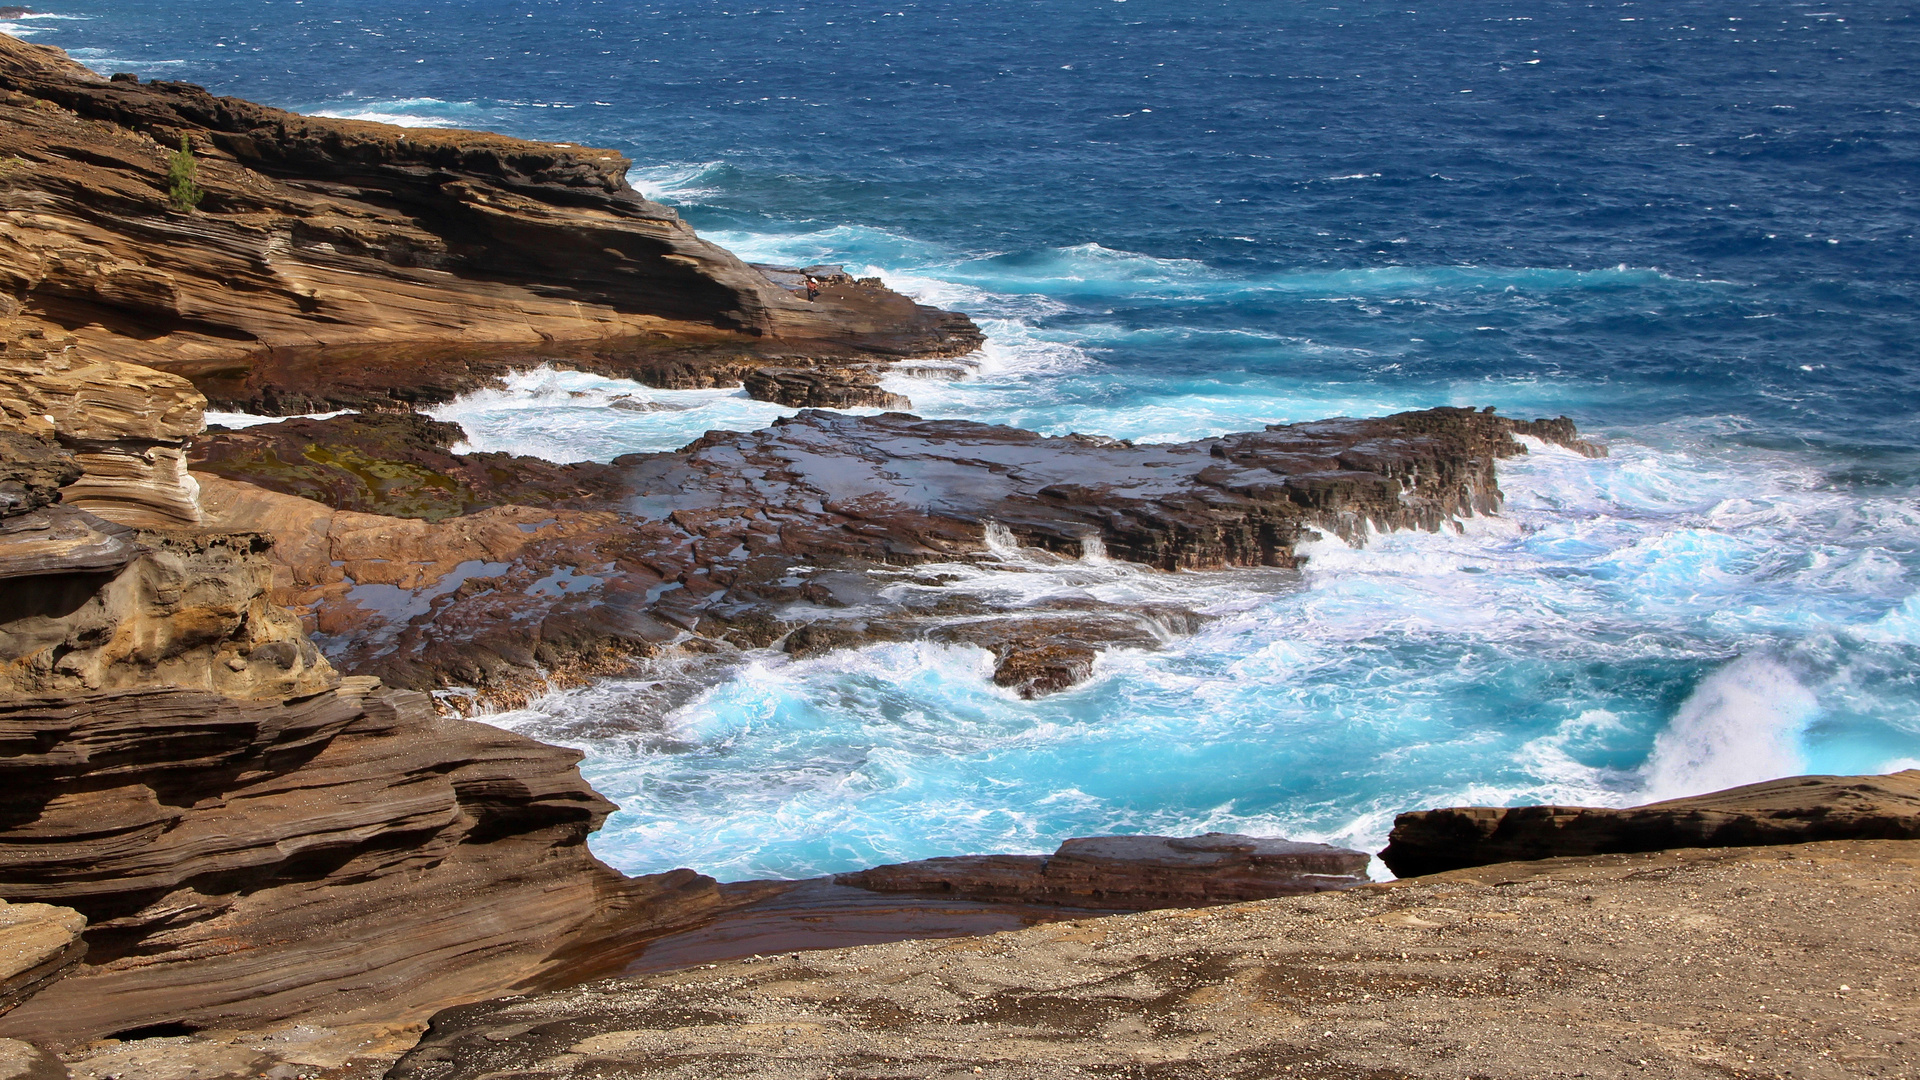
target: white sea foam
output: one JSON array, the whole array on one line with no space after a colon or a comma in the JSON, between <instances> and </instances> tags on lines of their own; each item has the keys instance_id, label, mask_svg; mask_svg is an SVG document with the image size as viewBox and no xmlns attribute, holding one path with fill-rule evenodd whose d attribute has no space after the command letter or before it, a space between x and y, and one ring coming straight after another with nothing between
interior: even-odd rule
<instances>
[{"instance_id":1,"label":"white sea foam","mask_svg":"<svg viewBox=\"0 0 1920 1080\"><path fill-rule=\"evenodd\" d=\"M1613 456L1595 461L1543 443L1501 466L1509 510L1452 532L1374 534L1362 548L1326 537L1305 546L1306 570L1175 573L1027 549L995 529L989 560L901 569L885 594L936 588L996 606L1105 604L1128 610L1188 609L1208 619L1194 634L1168 625L1159 649L1108 649L1087 684L1029 703L990 683L991 657L969 646L884 645L797 662L765 652L671 714L667 744L589 738L587 773L626 808L595 841L596 850L633 872L689 863L725 876L818 873L886 861L974 851L1046 850L1069 834L1224 829L1378 847L1397 812L1418 806L1550 802L1621 806L1804 770L1867 772L1914 756L1906 718L1889 716L1881 740L1857 748L1816 737L1817 702L1858 676L1825 660L1819 641L1897 616L1910 591L1877 555L1920 538L1898 492L1863 500L1834 492L1792 456L1685 443L1682 453L1616 437ZM605 715L606 706L547 704L554 712ZM1872 662L1904 671L1906 652ZM1646 682L1642 670L1683 673Z\"/></svg>"},{"instance_id":2,"label":"white sea foam","mask_svg":"<svg viewBox=\"0 0 1920 1080\"><path fill-rule=\"evenodd\" d=\"M545 366L508 376L502 387L471 392L426 411L430 416L462 425L472 449L527 455L557 462L608 461L622 454L676 449L714 429L755 430L794 413L794 409L752 399L739 389L660 390L635 382Z\"/></svg>"},{"instance_id":3,"label":"white sea foam","mask_svg":"<svg viewBox=\"0 0 1920 1080\"><path fill-rule=\"evenodd\" d=\"M293 419L326 419L348 414L351 410L345 410L284 416L273 416L236 412L208 410L204 415L205 422L210 426L217 425L233 429L238 429L280 422Z\"/></svg>"},{"instance_id":4,"label":"white sea foam","mask_svg":"<svg viewBox=\"0 0 1920 1080\"><path fill-rule=\"evenodd\" d=\"M720 189L708 180L724 165L719 160L699 163L667 163L633 167L627 174L628 183L647 198L675 204L691 202L712 195Z\"/></svg>"},{"instance_id":5,"label":"white sea foam","mask_svg":"<svg viewBox=\"0 0 1920 1080\"><path fill-rule=\"evenodd\" d=\"M471 102L457 103L430 97L413 98L344 103L331 103L309 110L310 115L381 123L404 127L429 128L448 128L474 125L478 119L477 107Z\"/></svg>"},{"instance_id":6,"label":"white sea foam","mask_svg":"<svg viewBox=\"0 0 1920 1080\"><path fill-rule=\"evenodd\" d=\"M1799 773L1806 767L1799 736L1819 707L1815 696L1778 660L1758 655L1741 657L1704 679L1677 711L1670 726L1659 735L1644 772L1646 796L1654 800L1676 798Z\"/></svg>"}]
</instances>

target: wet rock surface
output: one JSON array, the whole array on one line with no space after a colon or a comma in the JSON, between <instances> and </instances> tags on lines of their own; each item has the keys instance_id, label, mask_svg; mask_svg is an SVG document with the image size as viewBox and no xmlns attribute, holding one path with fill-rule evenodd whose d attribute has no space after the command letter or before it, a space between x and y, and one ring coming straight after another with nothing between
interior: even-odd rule
<instances>
[{"instance_id":1,"label":"wet rock surface","mask_svg":"<svg viewBox=\"0 0 1920 1080\"><path fill-rule=\"evenodd\" d=\"M614 500L624 493L624 467L589 463L555 465L540 459L499 453L452 453L452 448L466 437L459 426L412 413L376 413L317 420L298 419L237 430L214 429L197 438L192 449L192 469L319 502L336 509L434 521L508 503L577 509Z\"/></svg>"},{"instance_id":2,"label":"wet rock surface","mask_svg":"<svg viewBox=\"0 0 1920 1080\"><path fill-rule=\"evenodd\" d=\"M527 469L524 484L552 497L556 475L590 492L623 491L593 511L593 496L493 508L431 522L360 513L199 474L210 523L275 535L276 597L309 618L336 664L423 690L453 684L504 690L544 667L597 671L695 639L737 648L780 646L795 656L864 642L918 638L975 643L995 654L1000 683L1031 697L1083 681L1104 647L1151 647L1199 622L1198 615L1035 598L1013 610L924 581L887 583L889 567L992 560L995 546L1026 545L1068 559L1120 558L1158 568L1297 567L1296 543L1325 531L1361 541L1368 528L1433 528L1499 507L1496 461L1524 451L1505 418L1468 409L1440 409L1375 419L1322 421L1169 446L1150 446L895 414L861 417L812 410L753 433L713 432L676 453L626 456L608 467ZM358 474L301 467L276 481L268 461L313 460L305 447L398 477L423 468L463 491L505 499L525 496L510 483L459 480L485 471L483 459L442 454L445 433L389 440L382 421L334 418L215 436L211 466L338 501L389 507L440 498L398 481L378 492Z\"/></svg>"},{"instance_id":3,"label":"wet rock surface","mask_svg":"<svg viewBox=\"0 0 1920 1080\"><path fill-rule=\"evenodd\" d=\"M1920 769L1865 777L1810 776L1790 777L1702 795L1622 809L1544 805L1508 808L1474 807L1429 810L1400 814L1381 858L1394 873L1405 876L1518 860L1683 848L1786 844L1845 839L1920 839Z\"/></svg>"},{"instance_id":4,"label":"wet rock surface","mask_svg":"<svg viewBox=\"0 0 1920 1080\"><path fill-rule=\"evenodd\" d=\"M1352 887L1366 882L1367 853L1318 844L1211 832L1197 837L1117 836L1078 838L1066 840L1052 856L963 856L888 865L836 876L836 883L882 892L937 894L1130 910L1202 906Z\"/></svg>"},{"instance_id":5,"label":"wet rock surface","mask_svg":"<svg viewBox=\"0 0 1920 1080\"><path fill-rule=\"evenodd\" d=\"M1908 975L1920 952L1907 912L1920 890L1920 842L1848 841L1778 847L1681 851L1507 864L1339 892L1206 909L1082 919L980 938L914 942L766 957L462 1007L438 1015L423 1042L388 1074L396 1080L448 1080L507 1075L533 1080L614 1075L636 1077L1063 1078L1093 1076L1270 1080L1275 1076L1569 1078L1906 1075L1920 1067L1920 998Z\"/></svg>"}]
</instances>

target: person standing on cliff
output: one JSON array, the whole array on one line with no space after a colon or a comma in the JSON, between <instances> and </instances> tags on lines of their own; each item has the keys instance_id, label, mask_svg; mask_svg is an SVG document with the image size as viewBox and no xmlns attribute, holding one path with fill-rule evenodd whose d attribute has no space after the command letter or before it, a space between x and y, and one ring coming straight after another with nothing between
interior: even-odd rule
<instances>
[{"instance_id":1,"label":"person standing on cliff","mask_svg":"<svg viewBox=\"0 0 1920 1080\"><path fill-rule=\"evenodd\" d=\"M807 299L811 302L817 301L820 289L817 279L810 275L806 279L806 293Z\"/></svg>"}]
</instances>

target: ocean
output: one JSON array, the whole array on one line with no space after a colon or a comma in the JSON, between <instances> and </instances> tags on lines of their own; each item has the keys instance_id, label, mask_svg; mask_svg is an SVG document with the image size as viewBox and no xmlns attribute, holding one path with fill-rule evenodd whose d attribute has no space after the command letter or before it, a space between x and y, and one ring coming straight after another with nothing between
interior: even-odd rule
<instances>
[{"instance_id":1,"label":"ocean","mask_svg":"<svg viewBox=\"0 0 1920 1080\"><path fill-rule=\"evenodd\" d=\"M1291 421L1453 404L1573 418L1613 451L1597 461L1545 446L1501 466L1507 511L1452 532L1316 542L1305 570L1165 574L1002 548L949 586L991 596L1077 595L1178 602L1212 616L1197 633L1103 656L1090 683L1033 702L992 686L987 654L968 647L892 643L805 660L748 651L698 685L673 665L557 694L493 722L585 749L587 777L621 806L592 846L633 874L687 865L722 878L801 877L938 854L1046 851L1075 834L1225 830L1379 847L1396 811L1456 803L1632 803L1802 772L1866 773L1920 766L1920 72L1920 12L1892 0L1623 3L1213 0L847 0L841 3L623 0L61 0L0 29L64 48L97 70L184 81L302 111L615 147L635 160L632 182L747 259L835 263L979 320L990 343L958 373L890 381L923 414L1166 442ZM726 391L668 392L544 369L435 410L466 425L473 445L575 461L678 447L709 428L757 427L785 411ZM677 401L685 410L639 414L604 407L623 391Z\"/></svg>"}]
</instances>

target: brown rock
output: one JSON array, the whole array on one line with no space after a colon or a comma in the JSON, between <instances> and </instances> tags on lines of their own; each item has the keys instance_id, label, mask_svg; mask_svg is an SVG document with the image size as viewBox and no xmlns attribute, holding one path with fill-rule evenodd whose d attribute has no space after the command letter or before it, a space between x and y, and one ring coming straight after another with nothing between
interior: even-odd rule
<instances>
[{"instance_id":1,"label":"brown rock","mask_svg":"<svg viewBox=\"0 0 1920 1080\"><path fill-rule=\"evenodd\" d=\"M591 463L556 465L534 458L497 453L452 453L452 447L466 438L460 426L412 413L355 414L322 420L300 419L230 431L210 431L195 440L191 459L195 470L310 499L334 509L435 521L507 503L574 508L615 503L624 490L622 466Z\"/></svg>"},{"instance_id":2,"label":"brown rock","mask_svg":"<svg viewBox=\"0 0 1920 1080\"><path fill-rule=\"evenodd\" d=\"M1398 876L1414 876L1509 861L1697 847L1728 847L1846 839L1920 839L1920 769L1880 776L1866 777L1805 776L1792 777L1625 809L1553 806L1449 808L1399 814L1381 859Z\"/></svg>"},{"instance_id":3,"label":"brown rock","mask_svg":"<svg viewBox=\"0 0 1920 1080\"><path fill-rule=\"evenodd\" d=\"M134 530L69 507L53 506L39 512L0 519L0 580L56 575L118 572L141 553ZM17 658L26 654L27 647L15 642L0 644L0 656ZM12 622L24 608L0 616L0 623ZM13 631L0 628L0 636Z\"/></svg>"},{"instance_id":4,"label":"brown rock","mask_svg":"<svg viewBox=\"0 0 1920 1080\"><path fill-rule=\"evenodd\" d=\"M1019 542L1077 557L1091 549L1164 568L1299 564L1296 543L1324 531L1363 540L1367 528L1435 528L1500 506L1495 461L1524 451L1505 418L1467 409L1442 409L1374 419L1322 421L1166 447L1080 437L1046 438L1018 429L890 414L862 418L811 410L755 433L713 432L675 454L628 455L607 468L555 474L530 466L528 487L472 481L486 460L374 440L355 452L395 476L410 468L421 481L384 490L299 468L277 483L325 498L393 508L418 496L429 473L476 497L513 499L562 481L618 495L617 512L569 510L556 485L538 507L505 505L433 522L347 512L200 473L208 521L224 529L262 530L275 536L276 596L311 619L335 663L412 689L461 684L514 695L556 669L603 672L691 633L757 646L779 639L783 609L796 601L876 612L789 635L785 648L801 656L846 642L924 637L975 642L995 652L1003 683L1037 695L1085 679L1100 648L1153 647L1175 629L1153 625L1166 613L1190 628L1192 614L1115 610L993 612L959 597L929 606L884 598L865 574L878 566L983 557L990 528L1005 528ZM338 455L355 446L326 443L344 430L296 423L275 443L231 442L235 473L273 481L269 459L285 462L295 444Z\"/></svg>"},{"instance_id":5,"label":"brown rock","mask_svg":"<svg viewBox=\"0 0 1920 1080\"><path fill-rule=\"evenodd\" d=\"M82 471L71 454L58 446L51 438L25 431L10 431L0 428L0 518L23 514L52 505L60 500L59 489L80 477Z\"/></svg>"},{"instance_id":6,"label":"brown rock","mask_svg":"<svg viewBox=\"0 0 1920 1080\"><path fill-rule=\"evenodd\" d=\"M306 696L333 686L336 677L292 616L269 597L273 569L263 556L267 543L263 535L186 531L146 534L137 545L132 530L63 506L0 522L0 694L61 694L112 688L164 686L208 689L244 698Z\"/></svg>"},{"instance_id":7,"label":"brown rock","mask_svg":"<svg viewBox=\"0 0 1920 1080\"><path fill-rule=\"evenodd\" d=\"M1098 654L1093 648L1079 644L1047 643L1023 647L1011 647L998 659L993 676L994 684L1016 689L1023 698L1033 698L1056 692L1084 681L1090 677Z\"/></svg>"},{"instance_id":8,"label":"brown rock","mask_svg":"<svg viewBox=\"0 0 1920 1080\"><path fill-rule=\"evenodd\" d=\"M10 1039L0 1039L0 1080L68 1080L69 1071L57 1057L43 1049L26 1042Z\"/></svg>"},{"instance_id":9,"label":"brown rock","mask_svg":"<svg viewBox=\"0 0 1920 1080\"><path fill-rule=\"evenodd\" d=\"M162 528L198 524L197 487L187 472L185 451L189 439L201 429L204 400L186 379L135 364L81 358L63 351L37 360L0 359L0 426L28 432L48 430L70 452L83 475L65 486L62 502L127 525Z\"/></svg>"},{"instance_id":10,"label":"brown rock","mask_svg":"<svg viewBox=\"0 0 1920 1080\"><path fill-rule=\"evenodd\" d=\"M0 900L0 1013L8 1012L70 971L87 952L82 936L87 920L72 908L36 903L8 903Z\"/></svg>"},{"instance_id":11,"label":"brown rock","mask_svg":"<svg viewBox=\"0 0 1920 1080\"><path fill-rule=\"evenodd\" d=\"M447 1002L489 993L542 974L553 951L583 933L612 948L631 934L694 917L717 900L712 881L685 871L628 881L591 858L583 841L612 807L586 787L574 767L579 755L473 722L438 719L424 695L384 690L359 679L340 690L290 702L244 702L200 692L148 689L0 704L0 770L7 779L1 803L0 896L64 903L90 916L87 963L0 1021L0 1033L70 1044L114 1032L163 1024L184 1028L255 1027L277 1020L405 1022Z\"/></svg>"},{"instance_id":12,"label":"brown rock","mask_svg":"<svg viewBox=\"0 0 1920 1080\"><path fill-rule=\"evenodd\" d=\"M1367 854L1326 845L1216 833L1196 837L1114 836L1069 839L1051 856L962 856L883 866L835 877L836 883L885 892L914 892L1128 910L1209 905L1351 887L1366 882Z\"/></svg>"},{"instance_id":13,"label":"brown rock","mask_svg":"<svg viewBox=\"0 0 1920 1080\"><path fill-rule=\"evenodd\" d=\"M48 327L69 328L93 357L137 361L202 380L251 381L251 401L292 407L330 397L328 371L293 375L269 350L345 344L539 343L620 338L730 345L747 352L769 344L815 356L957 355L978 347L982 337L969 321L879 289L847 286L809 303L695 234L671 209L641 197L624 179L631 162L613 151L453 130L427 130L296 115L180 83L107 80L54 50L0 37L0 154L22 163L1 179L0 288L24 297L28 314ZM184 136L193 148L206 200L190 212L168 205L167 158ZM402 394L416 385L416 365L386 368L383 386Z\"/></svg>"},{"instance_id":14,"label":"brown rock","mask_svg":"<svg viewBox=\"0 0 1920 1080\"><path fill-rule=\"evenodd\" d=\"M821 370L763 367L754 369L745 376L742 385L749 395L757 399L799 408L846 409L869 407L903 411L912 405L906 397L886 391L878 385L879 372L871 368Z\"/></svg>"}]
</instances>

